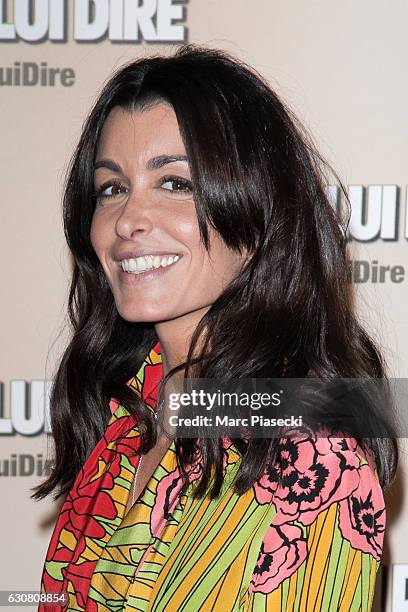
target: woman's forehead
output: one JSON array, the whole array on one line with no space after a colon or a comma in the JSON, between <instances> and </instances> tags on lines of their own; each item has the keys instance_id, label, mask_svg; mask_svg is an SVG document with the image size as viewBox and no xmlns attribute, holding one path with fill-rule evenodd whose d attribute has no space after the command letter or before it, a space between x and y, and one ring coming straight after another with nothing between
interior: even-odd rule
<instances>
[{"instance_id":1,"label":"woman's forehead","mask_svg":"<svg viewBox=\"0 0 408 612\"><path fill-rule=\"evenodd\" d=\"M110 113L103 126L97 148L97 157L122 154L127 151L132 154L138 153L148 155L173 154L185 154L184 144L180 132L175 112L169 104L159 103L144 110L134 110L130 111L116 106Z\"/></svg>"}]
</instances>

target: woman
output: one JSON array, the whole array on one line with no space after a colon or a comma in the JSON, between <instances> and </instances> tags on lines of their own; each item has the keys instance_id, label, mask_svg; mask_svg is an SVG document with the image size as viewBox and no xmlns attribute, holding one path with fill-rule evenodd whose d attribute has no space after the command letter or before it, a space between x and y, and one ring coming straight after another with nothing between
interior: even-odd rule
<instances>
[{"instance_id":1,"label":"woman","mask_svg":"<svg viewBox=\"0 0 408 612\"><path fill-rule=\"evenodd\" d=\"M382 549L385 518L383 490L392 480L396 464L396 447L387 437L367 440L305 434L277 439L169 438L156 424L157 397L171 377L222 379L313 376L321 379L386 377L381 355L353 312L345 235L326 195L322 160L290 111L255 71L220 51L185 45L173 55L139 59L119 70L104 87L85 125L71 165L64 198L65 233L75 262L68 307L74 333L55 377L51 401L52 426L55 442L55 464L52 474L34 493L38 499L53 491L66 496L49 547L42 577L42 591L68 594L68 610L369 610ZM369 418L375 420L378 408L373 404Z\"/></svg>"}]
</instances>

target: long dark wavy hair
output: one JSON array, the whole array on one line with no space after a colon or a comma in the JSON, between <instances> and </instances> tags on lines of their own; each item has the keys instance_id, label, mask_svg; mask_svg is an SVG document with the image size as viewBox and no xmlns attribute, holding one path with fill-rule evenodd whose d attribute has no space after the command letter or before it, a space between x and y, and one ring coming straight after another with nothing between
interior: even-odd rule
<instances>
[{"instance_id":1,"label":"long dark wavy hair","mask_svg":"<svg viewBox=\"0 0 408 612\"><path fill-rule=\"evenodd\" d=\"M69 491L83 464L103 434L110 417L109 400L114 397L147 426L142 449L146 453L157 441L157 428L148 408L126 383L138 371L146 355L158 340L153 324L124 321L117 311L112 293L90 241L90 228L95 206L94 187L94 163L98 140L107 115L115 107L138 111L162 99L174 108L189 161L201 241L209 249L208 224L213 226L228 246L240 253L245 246L252 255L248 263L203 316L191 340L186 362L168 373L163 382L185 367L185 377L230 379L280 377L284 363L286 376L300 378L309 374L322 379L371 377L386 379L385 363L378 348L359 322L354 310L352 286L348 277L349 259L345 227L327 196L328 169L335 177L348 203L346 190L328 163L319 155L312 138L289 108L255 70L225 52L191 45L180 46L170 55L157 55L136 60L118 70L103 88L86 121L67 176L63 206L64 232L75 263L67 306L73 335L64 353L54 379L51 396L51 421L56 457L50 477L34 489L33 497L41 499L53 491L55 499ZM203 473L196 495L219 493L223 477L223 448L221 439L176 439L178 461L184 475L199 446L203 463ZM234 489L240 494L248 490L277 456L277 439L235 439L242 460ZM364 441L375 457L379 478L384 488L393 480L397 462L397 445L392 435ZM375 419L380 408L373 406L370 418Z\"/></svg>"}]
</instances>

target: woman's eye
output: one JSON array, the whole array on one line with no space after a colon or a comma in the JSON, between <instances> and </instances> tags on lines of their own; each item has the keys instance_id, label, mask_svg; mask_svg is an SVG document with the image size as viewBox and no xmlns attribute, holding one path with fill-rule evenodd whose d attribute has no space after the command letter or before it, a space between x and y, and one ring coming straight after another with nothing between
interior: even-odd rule
<instances>
[{"instance_id":1,"label":"woman's eye","mask_svg":"<svg viewBox=\"0 0 408 612\"><path fill-rule=\"evenodd\" d=\"M127 193L127 187L119 183L109 183L101 186L96 192L96 198L105 198L114 197L123 193Z\"/></svg>"},{"instance_id":2,"label":"woman's eye","mask_svg":"<svg viewBox=\"0 0 408 612\"><path fill-rule=\"evenodd\" d=\"M186 179L180 177L172 176L167 176L169 177L164 177L161 184L164 189L177 193L181 193L188 194L192 193L193 189L192 182Z\"/></svg>"}]
</instances>

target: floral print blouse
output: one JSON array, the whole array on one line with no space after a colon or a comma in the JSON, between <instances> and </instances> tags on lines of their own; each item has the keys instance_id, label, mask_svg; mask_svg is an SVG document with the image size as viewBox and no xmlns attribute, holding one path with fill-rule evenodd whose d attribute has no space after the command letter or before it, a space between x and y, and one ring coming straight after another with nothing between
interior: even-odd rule
<instances>
[{"instance_id":1,"label":"floral print blouse","mask_svg":"<svg viewBox=\"0 0 408 612\"><path fill-rule=\"evenodd\" d=\"M352 438L298 436L280 440L280 461L269 469L246 494L238 496L230 486L240 466L240 456L232 444L225 441L224 482L220 497L195 499L192 493L200 472L200 462L190 471L188 482L184 484L178 468L174 442L170 446L138 500L125 517L128 496L139 460L140 434L131 415L123 406L111 400L112 415L105 433L87 459L62 507L51 538L42 574L41 589L43 593L68 593L68 604L39 605L39 611L68 610L96 612L105 611L269 611L366 611L371 609L377 570L381 559L385 521L384 497L372 462ZM153 411L156 407L157 385L163 375L158 341L146 357L138 373L129 383Z\"/></svg>"}]
</instances>

